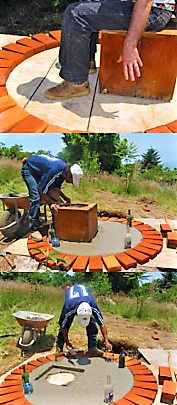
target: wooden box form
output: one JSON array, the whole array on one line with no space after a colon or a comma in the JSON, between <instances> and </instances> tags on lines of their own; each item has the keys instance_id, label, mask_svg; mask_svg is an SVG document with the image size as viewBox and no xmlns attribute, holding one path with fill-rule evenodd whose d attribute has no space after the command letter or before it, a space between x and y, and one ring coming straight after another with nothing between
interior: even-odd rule
<instances>
[{"instance_id":1,"label":"wooden box form","mask_svg":"<svg viewBox=\"0 0 177 405\"><path fill-rule=\"evenodd\" d=\"M59 239L68 241L83 242L90 242L96 234L98 230L98 223L97 204L93 203L88 203L82 207L68 206L58 207L58 215L55 216L55 229L56 235Z\"/></svg>"},{"instance_id":2,"label":"wooden box form","mask_svg":"<svg viewBox=\"0 0 177 405\"><path fill-rule=\"evenodd\" d=\"M138 97L156 99L171 100L173 96L177 74L177 52L175 51L177 48L177 29L166 29L160 32L147 32L143 33L141 40L138 45L138 49L144 66L141 69L141 78L136 78L135 82L127 81L124 79L123 72L123 67L122 63L117 64L117 61L121 52L124 40L126 35L126 31L116 31L102 30L101 48L101 56L99 76L100 86L100 92L114 94L122 96Z\"/></svg>"}]
</instances>

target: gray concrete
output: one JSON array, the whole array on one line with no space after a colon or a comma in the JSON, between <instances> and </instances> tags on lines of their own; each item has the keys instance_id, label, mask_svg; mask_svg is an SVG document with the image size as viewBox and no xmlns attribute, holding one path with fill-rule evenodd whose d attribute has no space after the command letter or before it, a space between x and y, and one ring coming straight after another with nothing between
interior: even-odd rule
<instances>
[{"instance_id":1,"label":"gray concrete","mask_svg":"<svg viewBox=\"0 0 177 405\"><path fill-rule=\"evenodd\" d=\"M126 234L126 226L118 222L104 221L98 221L98 232L95 236L90 243L80 242L81 243L76 242L60 241L60 246L59 250L65 253L71 254L82 255L103 255L112 254L124 251L124 238ZM142 238L142 233L135 228L133 226L130 230L132 237L132 247L136 246L140 242Z\"/></svg>"},{"instance_id":2,"label":"gray concrete","mask_svg":"<svg viewBox=\"0 0 177 405\"><path fill-rule=\"evenodd\" d=\"M156 365L159 366L169 367L168 357L169 353L169 350L165 350L160 348L158 349L151 349L147 348L147 349L138 348L139 351L148 362L150 364ZM170 350L171 354L171 356L172 364L174 368L177 368L177 350Z\"/></svg>"},{"instance_id":3,"label":"gray concrete","mask_svg":"<svg viewBox=\"0 0 177 405\"><path fill-rule=\"evenodd\" d=\"M53 405L65 405L63 404L72 405L103 405L104 401L104 389L108 374L111 375L111 379L114 389L114 400L122 398L132 387L134 382L132 373L127 368L121 369L118 368L118 363L113 361L109 362L102 358L95 358L80 357L67 360L69 359L63 359L56 362L51 362L43 365L30 373L30 381L32 382L34 389L34 394L25 397L34 405L47 405L50 403ZM57 372L56 368L52 370L50 368L54 365L62 368L57 371L62 372L67 371L70 373L74 372L76 376L75 380L66 386L61 386L50 384L46 380L49 374ZM44 373L46 373L37 380L35 379Z\"/></svg>"}]
</instances>

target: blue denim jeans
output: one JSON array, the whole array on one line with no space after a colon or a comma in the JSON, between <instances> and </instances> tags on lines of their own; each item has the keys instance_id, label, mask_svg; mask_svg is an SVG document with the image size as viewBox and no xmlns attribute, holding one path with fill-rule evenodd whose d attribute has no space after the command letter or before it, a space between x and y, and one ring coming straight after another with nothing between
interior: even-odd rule
<instances>
[{"instance_id":1,"label":"blue denim jeans","mask_svg":"<svg viewBox=\"0 0 177 405\"><path fill-rule=\"evenodd\" d=\"M22 165L21 173L24 180L27 186L29 192L30 202L29 219L29 223L30 231L33 232L39 230L40 226L40 219L39 221L40 215L40 208L41 200L37 185L37 183L30 170L27 164L23 164L25 165Z\"/></svg>"},{"instance_id":2,"label":"blue denim jeans","mask_svg":"<svg viewBox=\"0 0 177 405\"><path fill-rule=\"evenodd\" d=\"M92 33L97 32L103 29L114 30L128 30L133 10L134 4L133 0L94 0L75 3L68 6L63 16L62 27L62 33L59 60L61 65L60 76L67 81L73 82L77 84L81 84L88 79L89 64L90 56L90 42ZM148 31L160 31L166 26L172 16L172 12L158 8L152 7L146 29Z\"/></svg>"},{"instance_id":3,"label":"blue denim jeans","mask_svg":"<svg viewBox=\"0 0 177 405\"><path fill-rule=\"evenodd\" d=\"M97 347L97 340L98 328L94 317L92 316L89 324L86 328L87 333L88 345L88 349ZM57 338L56 340L61 351L62 349L63 351L64 341L62 331L62 330L60 327ZM67 325L68 331L69 331L71 325Z\"/></svg>"}]
</instances>

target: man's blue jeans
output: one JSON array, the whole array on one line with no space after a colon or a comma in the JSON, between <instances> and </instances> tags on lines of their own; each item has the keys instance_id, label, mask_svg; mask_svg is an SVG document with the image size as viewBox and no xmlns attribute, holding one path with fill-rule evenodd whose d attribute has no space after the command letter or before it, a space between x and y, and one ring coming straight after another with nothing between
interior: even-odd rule
<instances>
[{"instance_id":1,"label":"man's blue jeans","mask_svg":"<svg viewBox=\"0 0 177 405\"><path fill-rule=\"evenodd\" d=\"M29 192L30 202L29 219L29 223L30 231L33 232L39 230L40 226L40 219L39 221L40 215L40 206L41 202L40 195L38 190L37 183L35 179L30 171L29 167L27 164L23 164L25 165L22 165L21 173L24 180L27 186Z\"/></svg>"},{"instance_id":2,"label":"man's blue jeans","mask_svg":"<svg viewBox=\"0 0 177 405\"><path fill-rule=\"evenodd\" d=\"M62 34L59 58L61 66L60 76L67 81L73 82L77 84L81 84L88 79L90 52L90 39L93 32L98 32L103 29L114 30L128 30L135 2L129 0L94 0L75 3L68 6L64 14L62 24ZM166 26L172 16L172 12L158 8L152 7L146 29L148 31L160 31Z\"/></svg>"},{"instance_id":3,"label":"man's blue jeans","mask_svg":"<svg viewBox=\"0 0 177 405\"><path fill-rule=\"evenodd\" d=\"M86 328L88 341L88 349L95 348L97 347L97 340L98 328L94 317L92 316L89 324ZM60 328L58 333L57 340L56 340L61 351L62 349L63 351L64 341L62 331L62 329ZM67 325L68 330L68 332L71 325Z\"/></svg>"}]
</instances>

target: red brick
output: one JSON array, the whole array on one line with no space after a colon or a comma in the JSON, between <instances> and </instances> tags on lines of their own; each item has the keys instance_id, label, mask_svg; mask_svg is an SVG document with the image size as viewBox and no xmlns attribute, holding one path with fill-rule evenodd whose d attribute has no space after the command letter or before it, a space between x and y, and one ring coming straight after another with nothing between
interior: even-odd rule
<instances>
[{"instance_id":1,"label":"red brick","mask_svg":"<svg viewBox=\"0 0 177 405\"><path fill-rule=\"evenodd\" d=\"M34 49L34 53L36 54L46 50L46 48L45 44L43 44L39 42L29 38L23 38L18 40L17 39L16 43L21 45L26 46L30 48Z\"/></svg>"},{"instance_id":2,"label":"red brick","mask_svg":"<svg viewBox=\"0 0 177 405\"><path fill-rule=\"evenodd\" d=\"M158 126L154 128L146 130L145 133L169 133L173 132L166 126L164 125L162 126Z\"/></svg>"},{"instance_id":3,"label":"red brick","mask_svg":"<svg viewBox=\"0 0 177 405\"><path fill-rule=\"evenodd\" d=\"M24 396L20 398L15 400L11 401L8 402L8 405L25 405L23 404L27 405L31 405L30 404L26 399Z\"/></svg>"},{"instance_id":4,"label":"red brick","mask_svg":"<svg viewBox=\"0 0 177 405\"><path fill-rule=\"evenodd\" d=\"M5 85L11 71L10 68L6 67L2 68L0 66L0 86L4 86Z\"/></svg>"},{"instance_id":5,"label":"red brick","mask_svg":"<svg viewBox=\"0 0 177 405\"><path fill-rule=\"evenodd\" d=\"M37 244L34 248L29 248L29 252L31 256L31 257L35 257L36 259L37 261L38 259L36 257L37 255L39 258L39 255L43 255L44 257L43 253L36 250L35 247L38 248ZM53 249L54 248L51 248L49 244L46 243L43 247L38 247L41 249L45 251L46 253L47 251L48 249L50 253Z\"/></svg>"},{"instance_id":6,"label":"red brick","mask_svg":"<svg viewBox=\"0 0 177 405\"><path fill-rule=\"evenodd\" d=\"M32 115L28 115L28 116L14 126L9 132L10 133L43 133L48 126L48 123L41 119Z\"/></svg>"},{"instance_id":7,"label":"red brick","mask_svg":"<svg viewBox=\"0 0 177 405\"><path fill-rule=\"evenodd\" d=\"M154 240L155 239L142 238L144 239L140 242L142 243L142 242L146 243L150 243L150 244L155 246L156 249L158 246L162 247L163 245L163 241L162 239L158 239Z\"/></svg>"},{"instance_id":8,"label":"red brick","mask_svg":"<svg viewBox=\"0 0 177 405\"><path fill-rule=\"evenodd\" d=\"M128 366L128 367L134 375L152 375L152 371L150 370L145 366L139 365L140 366L136 365L138 366Z\"/></svg>"},{"instance_id":9,"label":"red brick","mask_svg":"<svg viewBox=\"0 0 177 405\"><path fill-rule=\"evenodd\" d=\"M109 220L109 217L105 217L107 216L103 217L99 217L99 220L105 221Z\"/></svg>"},{"instance_id":10,"label":"red brick","mask_svg":"<svg viewBox=\"0 0 177 405\"><path fill-rule=\"evenodd\" d=\"M132 226L139 225L143 225L144 223L140 221L133 220L132 222Z\"/></svg>"},{"instance_id":11,"label":"red brick","mask_svg":"<svg viewBox=\"0 0 177 405\"><path fill-rule=\"evenodd\" d=\"M114 353L108 352L104 352L102 357L108 359L110 359L114 360Z\"/></svg>"},{"instance_id":12,"label":"red brick","mask_svg":"<svg viewBox=\"0 0 177 405\"><path fill-rule=\"evenodd\" d=\"M150 258L151 259L155 258L157 254L157 251L155 250L150 249L146 247L140 246L142 245L138 245L134 247L134 249L142 253L147 254Z\"/></svg>"},{"instance_id":13,"label":"red brick","mask_svg":"<svg viewBox=\"0 0 177 405\"><path fill-rule=\"evenodd\" d=\"M121 218L117 220L119 221L118 222L125 224L127 223L127 220L125 218Z\"/></svg>"},{"instance_id":14,"label":"red brick","mask_svg":"<svg viewBox=\"0 0 177 405\"><path fill-rule=\"evenodd\" d=\"M50 124L46 129L44 132L47 133L67 133L71 132L71 130L69 131L68 129L64 128L54 125ZM78 132L80 132L79 130Z\"/></svg>"},{"instance_id":15,"label":"red brick","mask_svg":"<svg viewBox=\"0 0 177 405\"><path fill-rule=\"evenodd\" d=\"M150 212L150 208L146 207L143 207L143 210L147 212Z\"/></svg>"},{"instance_id":16,"label":"red brick","mask_svg":"<svg viewBox=\"0 0 177 405\"><path fill-rule=\"evenodd\" d=\"M9 68L11 72L14 68L15 68L16 64L13 60L4 59L0 59L0 68Z\"/></svg>"},{"instance_id":17,"label":"red brick","mask_svg":"<svg viewBox=\"0 0 177 405\"><path fill-rule=\"evenodd\" d=\"M0 396L2 395L9 394L15 392L23 391L22 390L22 386L20 385L12 385L14 386L9 386L2 388L4 387L0 387Z\"/></svg>"},{"instance_id":18,"label":"red brick","mask_svg":"<svg viewBox=\"0 0 177 405\"><path fill-rule=\"evenodd\" d=\"M133 402L129 401L124 398L122 398L116 401L114 401L114 404L119 405L126 405L135 404Z\"/></svg>"},{"instance_id":19,"label":"red brick","mask_svg":"<svg viewBox=\"0 0 177 405\"><path fill-rule=\"evenodd\" d=\"M118 218L114 217L112 217L108 219L108 221L113 222L118 222Z\"/></svg>"},{"instance_id":20,"label":"red brick","mask_svg":"<svg viewBox=\"0 0 177 405\"><path fill-rule=\"evenodd\" d=\"M158 236L161 240L162 238L162 237L160 233L158 231L154 230L142 230L142 234L145 235L149 235L155 237L153 236Z\"/></svg>"},{"instance_id":21,"label":"red brick","mask_svg":"<svg viewBox=\"0 0 177 405\"><path fill-rule=\"evenodd\" d=\"M47 360L48 358L50 362L51 361L55 360L55 355L54 354L50 354L46 356L47 358Z\"/></svg>"},{"instance_id":22,"label":"red brick","mask_svg":"<svg viewBox=\"0 0 177 405\"><path fill-rule=\"evenodd\" d=\"M89 258L88 256L78 256L74 263L72 267L72 270L76 272L85 272L88 264Z\"/></svg>"},{"instance_id":23,"label":"red brick","mask_svg":"<svg viewBox=\"0 0 177 405\"><path fill-rule=\"evenodd\" d=\"M14 392L16 393L12 393L0 396L0 404L4 404L11 401L16 399L21 398L23 397L23 393L21 392Z\"/></svg>"},{"instance_id":24,"label":"red brick","mask_svg":"<svg viewBox=\"0 0 177 405\"><path fill-rule=\"evenodd\" d=\"M151 375L134 375L134 379L135 381L154 382L156 383L156 379L155 376Z\"/></svg>"},{"instance_id":25,"label":"red brick","mask_svg":"<svg viewBox=\"0 0 177 405\"><path fill-rule=\"evenodd\" d=\"M162 392L161 401L165 400L169 400L173 401L175 399L177 390L177 384L175 382L171 381L164 381L162 389Z\"/></svg>"},{"instance_id":26,"label":"red brick","mask_svg":"<svg viewBox=\"0 0 177 405\"><path fill-rule=\"evenodd\" d=\"M163 232L168 232L169 231L170 233L171 229L170 226L167 224L160 224L160 231Z\"/></svg>"},{"instance_id":27,"label":"red brick","mask_svg":"<svg viewBox=\"0 0 177 405\"><path fill-rule=\"evenodd\" d=\"M27 112L20 107L18 106L16 106L0 113L0 132L9 132L12 128L15 125L24 118L29 115L28 112Z\"/></svg>"},{"instance_id":28,"label":"red brick","mask_svg":"<svg viewBox=\"0 0 177 405\"><path fill-rule=\"evenodd\" d=\"M133 394L141 396L154 401L156 397L156 392L154 391L142 389L134 387L133 387L131 391L129 391Z\"/></svg>"},{"instance_id":29,"label":"red brick","mask_svg":"<svg viewBox=\"0 0 177 405\"><path fill-rule=\"evenodd\" d=\"M59 45L61 41L61 30L52 30L54 31L49 31L49 36L53 38L58 41Z\"/></svg>"},{"instance_id":30,"label":"red brick","mask_svg":"<svg viewBox=\"0 0 177 405\"><path fill-rule=\"evenodd\" d=\"M20 368L21 367L14 369L11 371L12 376L13 374L17 375L15 374L19 375L22 375L23 372L22 367Z\"/></svg>"},{"instance_id":31,"label":"red brick","mask_svg":"<svg viewBox=\"0 0 177 405\"><path fill-rule=\"evenodd\" d=\"M37 359L39 360L38 361L43 364L48 363L50 360L46 357L41 357Z\"/></svg>"},{"instance_id":32,"label":"red brick","mask_svg":"<svg viewBox=\"0 0 177 405\"><path fill-rule=\"evenodd\" d=\"M29 361L28 365L31 365L36 367L37 368L39 366L41 366L41 362L40 362L37 360L32 360L30 361Z\"/></svg>"},{"instance_id":33,"label":"red brick","mask_svg":"<svg viewBox=\"0 0 177 405\"><path fill-rule=\"evenodd\" d=\"M7 90L5 86L0 86L0 97L2 97L8 94Z\"/></svg>"},{"instance_id":34,"label":"red brick","mask_svg":"<svg viewBox=\"0 0 177 405\"><path fill-rule=\"evenodd\" d=\"M159 340L159 336L155 335L152 335L152 338L155 340Z\"/></svg>"},{"instance_id":35,"label":"red brick","mask_svg":"<svg viewBox=\"0 0 177 405\"><path fill-rule=\"evenodd\" d=\"M158 386L157 383L153 382L155 383L152 382L140 381L135 380L134 383L134 387L145 389L147 389L151 390L156 391L158 390Z\"/></svg>"},{"instance_id":36,"label":"red brick","mask_svg":"<svg viewBox=\"0 0 177 405\"><path fill-rule=\"evenodd\" d=\"M127 367L136 365L140 365L141 363L139 360L135 359L128 359L130 360L125 360L125 364Z\"/></svg>"},{"instance_id":37,"label":"red brick","mask_svg":"<svg viewBox=\"0 0 177 405\"><path fill-rule=\"evenodd\" d=\"M153 230L152 227L146 224L143 224L137 225L136 224L133 226L139 230Z\"/></svg>"},{"instance_id":38,"label":"red brick","mask_svg":"<svg viewBox=\"0 0 177 405\"><path fill-rule=\"evenodd\" d=\"M4 95L6 96L0 98L0 113L13 107L17 105L18 104L14 101L16 100L13 100L11 96L7 95Z\"/></svg>"},{"instance_id":39,"label":"red brick","mask_svg":"<svg viewBox=\"0 0 177 405\"><path fill-rule=\"evenodd\" d=\"M135 394L132 394L131 392L127 394L124 397L124 398L129 400L135 404L138 405L151 405L153 401L140 396Z\"/></svg>"},{"instance_id":40,"label":"red brick","mask_svg":"<svg viewBox=\"0 0 177 405\"><path fill-rule=\"evenodd\" d=\"M142 246L146 247L146 248L154 250L158 253L162 250L162 244L160 245L150 243L145 239L146 240L142 240L139 245Z\"/></svg>"},{"instance_id":41,"label":"red brick","mask_svg":"<svg viewBox=\"0 0 177 405\"><path fill-rule=\"evenodd\" d=\"M173 244L177 246L177 232L167 232L167 245L169 244Z\"/></svg>"},{"instance_id":42,"label":"red brick","mask_svg":"<svg viewBox=\"0 0 177 405\"><path fill-rule=\"evenodd\" d=\"M171 132L177 133L177 120L173 121L168 124L167 125L167 126Z\"/></svg>"},{"instance_id":43,"label":"red brick","mask_svg":"<svg viewBox=\"0 0 177 405\"><path fill-rule=\"evenodd\" d=\"M160 366L159 369L159 384L162 385L165 380L171 381L169 380L171 380L171 376L170 369L171 368L167 367Z\"/></svg>"},{"instance_id":44,"label":"red brick","mask_svg":"<svg viewBox=\"0 0 177 405\"><path fill-rule=\"evenodd\" d=\"M134 259L140 264L143 264L149 261L149 256L146 255L142 253L135 251L137 250L131 249L126 252L126 253Z\"/></svg>"},{"instance_id":45,"label":"red brick","mask_svg":"<svg viewBox=\"0 0 177 405\"><path fill-rule=\"evenodd\" d=\"M3 59L11 60L11 61L15 62L16 66L21 63L21 62L25 60L25 59L24 55L18 53L18 54L14 52L12 52L5 50L0 50L0 58Z\"/></svg>"},{"instance_id":46,"label":"red brick","mask_svg":"<svg viewBox=\"0 0 177 405\"><path fill-rule=\"evenodd\" d=\"M54 48L59 46L59 42L56 40L42 33L38 33L40 34L36 34L32 35L32 39L37 40L35 41L43 42L41 43L45 44L46 48L49 49Z\"/></svg>"},{"instance_id":47,"label":"red brick","mask_svg":"<svg viewBox=\"0 0 177 405\"><path fill-rule=\"evenodd\" d=\"M9 387L16 386L20 386L21 388L21 380L9 380L7 381L3 381L0 386L0 388ZM14 378L16 378L15 376Z\"/></svg>"},{"instance_id":48,"label":"red brick","mask_svg":"<svg viewBox=\"0 0 177 405\"><path fill-rule=\"evenodd\" d=\"M103 268L102 259L101 261L101 256L92 256L90 257L89 258L89 271L92 272L102 272Z\"/></svg>"},{"instance_id":49,"label":"red brick","mask_svg":"<svg viewBox=\"0 0 177 405\"><path fill-rule=\"evenodd\" d=\"M10 44L5 45L1 48L4 50L10 51L15 53L22 54L25 58L26 59L34 55L34 49L30 48L14 43L10 43Z\"/></svg>"},{"instance_id":50,"label":"red brick","mask_svg":"<svg viewBox=\"0 0 177 405\"><path fill-rule=\"evenodd\" d=\"M14 375L10 374L5 378L5 381L11 380L15 380L13 381L18 380L19 381L20 380L21 382L21 375L16 375L12 374Z\"/></svg>"},{"instance_id":51,"label":"red brick","mask_svg":"<svg viewBox=\"0 0 177 405\"><path fill-rule=\"evenodd\" d=\"M65 259L70 262L69 268L73 268L72 267L76 260L78 256L76 255L69 255L69 254L65 256Z\"/></svg>"},{"instance_id":52,"label":"red brick","mask_svg":"<svg viewBox=\"0 0 177 405\"><path fill-rule=\"evenodd\" d=\"M121 265L118 261L114 255L111 255L107 256L102 256L102 259L108 271L109 272L120 271L121 269Z\"/></svg>"},{"instance_id":53,"label":"red brick","mask_svg":"<svg viewBox=\"0 0 177 405\"><path fill-rule=\"evenodd\" d=\"M121 252L123 253L115 254L115 256L121 264L124 269L135 268L137 265L137 261L132 258L126 254L127 253Z\"/></svg>"}]
</instances>

